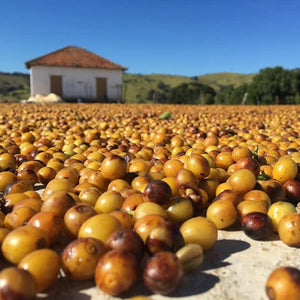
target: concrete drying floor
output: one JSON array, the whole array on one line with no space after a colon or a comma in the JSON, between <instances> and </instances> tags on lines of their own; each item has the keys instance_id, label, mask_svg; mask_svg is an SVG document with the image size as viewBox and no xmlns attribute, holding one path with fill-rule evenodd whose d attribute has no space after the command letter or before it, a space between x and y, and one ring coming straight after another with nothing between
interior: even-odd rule
<instances>
[{"instance_id":1,"label":"concrete drying floor","mask_svg":"<svg viewBox=\"0 0 300 300\"><path fill-rule=\"evenodd\" d=\"M152 295L144 288L142 283L138 284L128 293L121 298L115 298L104 294L95 286L93 281L87 282L71 282L65 278L60 278L55 287L50 291L48 295L41 295L38 299L77 300L99 300L126 299L138 295L146 295L150 297L154 300L165 299L185 299L192 300L196 299L207 300L253 300L268 299L264 290L265 283L272 270L280 266L292 266L300 269L300 249L288 247L275 236L270 241L256 241L249 238L241 231L237 230L219 231L218 241L213 248L206 253L203 264L199 270L191 274L185 275L176 292L168 296Z\"/></svg>"}]
</instances>

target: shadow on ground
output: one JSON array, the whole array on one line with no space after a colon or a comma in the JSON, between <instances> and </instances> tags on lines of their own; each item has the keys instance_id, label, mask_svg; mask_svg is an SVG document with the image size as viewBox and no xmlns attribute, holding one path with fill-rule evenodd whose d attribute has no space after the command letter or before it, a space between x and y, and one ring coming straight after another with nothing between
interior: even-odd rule
<instances>
[{"instance_id":1,"label":"shadow on ground","mask_svg":"<svg viewBox=\"0 0 300 300\"><path fill-rule=\"evenodd\" d=\"M172 297L185 297L193 295L197 295L208 291L214 287L220 280L218 276L211 274L205 273L205 271L222 267L225 267L231 263L225 261L227 258L235 253L246 250L250 247L250 244L244 241L235 240L229 239L223 239L217 241L213 248L206 253L205 252L204 261L199 271L185 275L179 287Z\"/></svg>"},{"instance_id":2,"label":"shadow on ground","mask_svg":"<svg viewBox=\"0 0 300 300\"><path fill-rule=\"evenodd\" d=\"M57 281L55 285L55 288L51 288L44 294L39 294L37 298L37 299L42 300L51 300L55 299L60 300L72 299L81 300L87 300L91 299L91 295L84 294L80 291L85 290L94 287L95 287L95 285L94 281L72 281L66 277L62 277L57 280Z\"/></svg>"},{"instance_id":3,"label":"shadow on ground","mask_svg":"<svg viewBox=\"0 0 300 300\"><path fill-rule=\"evenodd\" d=\"M217 276L210 274L205 273L200 271L198 271L193 273L187 274L184 276L177 290L172 294L168 296L173 297L186 297L194 295L199 295L208 291L214 287L220 280Z\"/></svg>"},{"instance_id":4,"label":"shadow on ground","mask_svg":"<svg viewBox=\"0 0 300 300\"><path fill-rule=\"evenodd\" d=\"M204 261L201 270L204 271L224 267L231 264L229 262L223 261L233 254L239 252L243 251L249 248L250 244L247 242L239 240L226 239L222 239L217 241L213 248L206 253L205 252Z\"/></svg>"}]
</instances>

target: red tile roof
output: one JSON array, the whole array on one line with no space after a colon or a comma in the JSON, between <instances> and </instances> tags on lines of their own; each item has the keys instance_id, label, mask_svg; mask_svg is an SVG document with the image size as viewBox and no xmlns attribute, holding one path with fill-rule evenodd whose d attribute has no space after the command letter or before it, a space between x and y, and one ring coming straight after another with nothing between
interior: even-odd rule
<instances>
[{"instance_id":1,"label":"red tile roof","mask_svg":"<svg viewBox=\"0 0 300 300\"><path fill-rule=\"evenodd\" d=\"M89 68L123 70L123 71L128 69L123 66L110 61L102 57L84 49L79 47L71 46L66 47L45 55L26 62L25 65L28 69L33 66L51 66L68 67Z\"/></svg>"}]
</instances>

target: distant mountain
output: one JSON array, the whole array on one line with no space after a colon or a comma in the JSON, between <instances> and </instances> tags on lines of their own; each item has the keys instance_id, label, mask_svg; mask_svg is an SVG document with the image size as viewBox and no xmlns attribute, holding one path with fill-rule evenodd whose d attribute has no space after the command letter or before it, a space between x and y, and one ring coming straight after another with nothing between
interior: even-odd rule
<instances>
[{"instance_id":1,"label":"distant mountain","mask_svg":"<svg viewBox=\"0 0 300 300\"><path fill-rule=\"evenodd\" d=\"M251 83L254 74L224 73L215 73L192 77L176 75L160 74L139 74L123 73L123 79L124 83L123 88L123 97L127 103L143 102L147 102L147 98L149 98L149 93L151 90L158 91L165 86L175 87L183 83L197 82L209 85L218 93L225 87L231 85L235 87L245 83ZM28 98L30 93L30 80L28 74L20 73L8 73L0 72L0 101L15 101Z\"/></svg>"}]
</instances>

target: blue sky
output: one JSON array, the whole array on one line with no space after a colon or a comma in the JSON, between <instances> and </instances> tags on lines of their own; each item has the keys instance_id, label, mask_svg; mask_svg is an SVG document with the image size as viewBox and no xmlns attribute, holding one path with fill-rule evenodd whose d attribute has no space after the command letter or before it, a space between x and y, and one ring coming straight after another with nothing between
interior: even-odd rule
<instances>
[{"instance_id":1,"label":"blue sky","mask_svg":"<svg viewBox=\"0 0 300 300\"><path fill-rule=\"evenodd\" d=\"M24 67L24 62L69 45L79 46L128 67L128 73L160 73L192 76L217 72L257 73L261 68L279 66L289 69L300 67L300 0L294 0L180 0L109 0L105 1L97 0L74 1L62 0L11 0L2 2L0 8L0 71L9 72L30 72Z\"/></svg>"}]
</instances>

